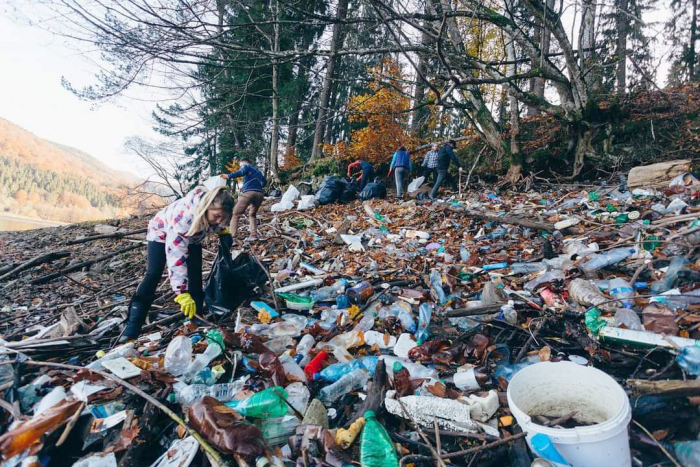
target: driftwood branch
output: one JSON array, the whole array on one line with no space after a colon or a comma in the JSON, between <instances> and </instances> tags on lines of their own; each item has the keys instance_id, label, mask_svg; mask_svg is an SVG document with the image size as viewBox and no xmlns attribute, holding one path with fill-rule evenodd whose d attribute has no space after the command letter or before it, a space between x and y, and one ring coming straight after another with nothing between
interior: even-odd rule
<instances>
[{"instance_id":1,"label":"driftwood branch","mask_svg":"<svg viewBox=\"0 0 700 467\"><path fill-rule=\"evenodd\" d=\"M94 259L75 264L61 270L60 271L43 276L36 279L31 282L33 284L43 284L64 275L65 274L81 270L81 269L106 260L121 254L145 246L142 244L136 244L99 257Z\"/></svg>"},{"instance_id":2,"label":"driftwood branch","mask_svg":"<svg viewBox=\"0 0 700 467\"><path fill-rule=\"evenodd\" d=\"M119 239L128 236L135 235L147 232L147 228L143 228L141 229L132 230L130 231L118 232L111 234L107 234L88 237L83 238L69 241L65 242L65 245L72 245L81 244L97 240L104 239L114 238Z\"/></svg>"},{"instance_id":3,"label":"driftwood branch","mask_svg":"<svg viewBox=\"0 0 700 467\"><path fill-rule=\"evenodd\" d=\"M634 379L628 379L627 384L638 394L670 395L683 396L700 396L700 380L668 380L658 381Z\"/></svg>"},{"instance_id":4,"label":"driftwood branch","mask_svg":"<svg viewBox=\"0 0 700 467\"><path fill-rule=\"evenodd\" d=\"M37 256L20 264L7 272L0 277L0 281L8 279L23 271L33 267L70 256L70 252L66 250L61 250Z\"/></svg>"},{"instance_id":5,"label":"driftwood branch","mask_svg":"<svg viewBox=\"0 0 700 467\"><path fill-rule=\"evenodd\" d=\"M517 225L523 227L542 230L554 231L554 224L549 222L545 222L524 217L512 215L499 216L494 213L489 213L465 208L450 206L445 209L479 219L496 222L496 223L503 224Z\"/></svg>"}]
</instances>

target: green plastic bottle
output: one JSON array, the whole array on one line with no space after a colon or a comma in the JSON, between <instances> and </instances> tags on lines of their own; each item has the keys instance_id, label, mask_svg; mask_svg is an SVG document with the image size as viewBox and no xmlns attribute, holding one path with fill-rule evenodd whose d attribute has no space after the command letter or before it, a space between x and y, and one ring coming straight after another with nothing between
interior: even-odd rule
<instances>
[{"instance_id":1,"label":"green plastic bottle","mask_svg":"<svg viewBox=\"0 0 700 467\"><path fill-rule=\"evenodd\" d=\"M394 445L389 435L385 429L376 419L376 413L370 410L365 412L364 417L366 422L360 437L360 463L362 467L398 467L399 462Z\"/></svg>"},{"instance_id":2,"label":"green plastic bottle","mask_svg":"<svg viewBox=\"0 0 700 467\"><path fill-rule=\"evenodd\" d=\"M282 386L277 386L268 388L253 395L243 400L236 400L228 402L225 405L232 408L243 416L255 418L274 418L281 417L287 414L288 408L286 401L288 395Z\"/></svg>"}]
</instances>

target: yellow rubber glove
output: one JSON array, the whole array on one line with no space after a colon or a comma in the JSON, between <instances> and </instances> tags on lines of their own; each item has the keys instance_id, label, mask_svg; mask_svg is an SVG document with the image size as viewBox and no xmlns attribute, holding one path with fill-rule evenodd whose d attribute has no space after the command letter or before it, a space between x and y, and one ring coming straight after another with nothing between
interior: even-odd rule
<instances>
[{"instance_id":1,"label":"yellow rubber glove","mask_svg":"<svg viewBox=\"0 0 700 467\"><path fill-rule=\"evenodd\" d=\"M186 318L191 319L195 317L196 311L196 304L192 297L189 293L186 292L179 295L174 299L181 307L181 309Z\"/></svg>"},{"instance_id":2,"label":"yellow rubber glove","mask_svg":"<svg viewBox=\"0 0 700 467\"><path fill-rule=\"evenodd\" d=\"M232 234L231 233L229 229L227 228L219 232L218 233L219 236L228 235Z\"/></svg>"}]
</instances>

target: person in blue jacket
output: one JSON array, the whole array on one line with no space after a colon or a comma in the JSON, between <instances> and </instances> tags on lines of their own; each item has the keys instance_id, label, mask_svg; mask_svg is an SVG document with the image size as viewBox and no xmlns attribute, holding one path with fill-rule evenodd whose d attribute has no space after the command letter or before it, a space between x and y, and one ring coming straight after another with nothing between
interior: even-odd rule
<instances>
[{"instance_id":1,"label":"person in blue jacket","mask_svg":"<svg viewBox=\"0 0 700 467\"><path fill-rule=\"evenodd\" d=\"M261 172L251 164L250 160L246 159L239 160L241 166L239 170L235 172L221 175L223 179L234 179L243 177L243 185L232 215L230 227L230 232L233 238L236 238L238 227L238 222L241 215L248 211L249 224L250 228L250 235L247 240L252 241L258 239L257 228L257 212L264 199L263 188L267 183L265 178Z\"/></svg>"},{"instance_id":2,"label":"person in blue jacket","mask_svg":"<svg viewBox=\"0 0 700 467\"><path fill-rule=\"evenodd\" d=\"M437 178L431 192L430 197L434 199L441 185L447 177L449 167L452 161L458 166L460 172L463 170L455 155L454 150L456 147L456 141L451 140L442 147L438 153L437 170Z\"/></svg>"},{"instance_id":3,"label":"person in blue jacket","mask_svg":"<svg viewBox=\"0 0 700 467\"><path fill-rule=\"evenodd\" d=\"M403 198L403 189L404 179L406 179L411 170L411 165L409 153L403 145L393 155L388 175L389 177L393 170L395 177L396 188L397 194L397 198Z\"/></svg>"}]
</instances>

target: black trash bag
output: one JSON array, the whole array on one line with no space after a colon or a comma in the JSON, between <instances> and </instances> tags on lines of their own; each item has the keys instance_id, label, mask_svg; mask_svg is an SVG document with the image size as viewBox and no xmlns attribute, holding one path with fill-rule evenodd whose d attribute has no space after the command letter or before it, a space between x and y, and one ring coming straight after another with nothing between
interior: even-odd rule
<instances>
[{"instance_id":1,"label":"black trash bag","mask_svg":"<svg viewBox=\"0 0 700 467\"><path fill-rule=\"evenodd\" d=\"M268 196L276 198L280 198L282 195L282 194L281 190L277 189L273 189L269 191Z\"/></svg>"},{"instance_id":2,"label":"black trash bag","mask_svg":"<svg viewBox=\"0 0 700 467\"><path fill-rule=\"evenodd\" d=\"M357 198L358 190L358 186L354 180L350 181L342 180L344 187L338 201L344 204L352 201Z\"/></svg>"},{"instance_id":3,"label":"black trash bag","mask_svg":"<svg viewBox=\"0 0 700 467\"><path fill-rule=\"evenodd\" d=\"M326 177L315 195L316 199L321 205L337 202L343 192L345 185L338 177Z\"/></svg>"},{"instance_id":4,"label":"black trash bag","mask_svg":"<svg viewBox=\"0 0 700 467\"><path fill-rule=\"evenodd\" d=\"M359 195L359 198L364 201L375 198L385 198L387 194L387 190L383 183L373 182L372 183L368 183Z\"/></svg>"},{"instance_id":5,"label":"black trash bag","mask_svg":"<svg viewBox=\"0 0 700 467\"><path fill-rule=\"evenodd\" d=\"M231 313L239 307L243 302L256 295L255 288L262 287L267 281L267 275L258 263L247 253L242 253L232 260L230 249L233 241L229 235L221 238L219 250L206 284L205 293L205 301L209 311L217 315L223 316Z\"/></svg>"}]
</instances>

